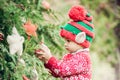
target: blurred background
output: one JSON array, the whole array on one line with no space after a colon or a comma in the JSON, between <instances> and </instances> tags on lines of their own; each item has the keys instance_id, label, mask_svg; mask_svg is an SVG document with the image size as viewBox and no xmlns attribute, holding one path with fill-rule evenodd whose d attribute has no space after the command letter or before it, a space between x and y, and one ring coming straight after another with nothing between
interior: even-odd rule
<instances>
[{"instance_id":1,"label":"blurred background","mask_svg":"<svg viewBox=\"0 0 120 80\"><path fill-rule=\"evenodd\" d=\"M25 75L32 80L35 80L36 77L37 79L36 80L60 80L51 76L48 72L44 67L44 64L35 57L34 52L39 48L39 44L42 40L50 48L52 53L59 59L66 53L66 51L63 46L64 45L64 41L59 35L60 26L64 25L65 24L70 20L67 13L71 6L76 5L82 5L92 14L93 18L93 22L95 26L95 38L92 43L90 48L90 52L92 61L92 71L93 75L92 80L120 80L120 58L119 60L120 54L120 0L67 0L0 0L0 80L22 80L22 76ZM7 36L12 34L12 28L15 26L19 34L25 38L24 44L23 45L23 49L22 56L19 56L17 54L13 55L10 54L7 40ZM36 35L33 35L34 32L29 33L27 32L32 30L33 29L37 30L35 31ZM26 31L25 25L32 27ZM19 57L23 60L19 62Z\"/></svg>"}]
</instances>

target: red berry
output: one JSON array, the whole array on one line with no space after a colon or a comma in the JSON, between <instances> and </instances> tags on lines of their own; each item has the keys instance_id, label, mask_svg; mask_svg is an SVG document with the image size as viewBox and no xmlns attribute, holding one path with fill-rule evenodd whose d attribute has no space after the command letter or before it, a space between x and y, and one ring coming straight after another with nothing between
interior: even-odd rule
<instances>
[{"instance_id":1,"label":"red berry","mask_svg":"<svg viewBox=\"0 0 120 80\"><path fill-rule=\"evenodd\" d=\"M39 54L41 51L42 50L39 49L35 50L35 54Z\"/></svg>"}]
</instances>

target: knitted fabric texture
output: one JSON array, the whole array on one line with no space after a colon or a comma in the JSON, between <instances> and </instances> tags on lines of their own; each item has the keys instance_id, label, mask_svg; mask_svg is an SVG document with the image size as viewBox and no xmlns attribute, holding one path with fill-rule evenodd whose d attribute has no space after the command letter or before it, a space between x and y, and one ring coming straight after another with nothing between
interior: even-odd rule
<instances>
[{"instance_id":1,"label":"knitted fabric texture","mask_svg":"<svg viewBox=\"0 0 120 80\"><path fill-rule=\"evenodd\" d=\"M73 20L69 22L65 25L61 27L60 33L61 37L64 37L65 38L73 41L85 48L89 48L90 47L90 43L91 43L94 37L94 26L92 22L92 15L91 17L90 13L87 12L83 6L82 6L76 5L78 6L73 6L69 11L68 16L69 14L70 19L71 19ZM86 40L84 42L80 43L76 42L75 38L77 37L75 36L81 32L85 32L86 34Z\"/></svg>"},{"instance_id":2,"label":"knitted fabric texture","mask_svg":"<svg viewBox=\"0 0 120 80\"><path fill-rule=\"evenodd\" d=\"M66 55L61 59L63 60L58 60L54 57L51 57L48 62L49 63L45 64L45 67L49 69L51 73L54 77L58 77L62 79L60 80L91 80L91 63L89 53L89 51L80 51L78 52L77 52L73 54L70 54L72 53Z\"/></svg>"}]
</instances>

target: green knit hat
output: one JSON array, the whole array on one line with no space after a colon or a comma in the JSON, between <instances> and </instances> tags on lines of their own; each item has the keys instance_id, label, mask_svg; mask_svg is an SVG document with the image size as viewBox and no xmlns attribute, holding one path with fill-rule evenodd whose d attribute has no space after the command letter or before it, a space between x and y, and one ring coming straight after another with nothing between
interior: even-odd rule
<instances>
[{"instance_id":1,"label":"green knit hat","mask_svg":"<svg viewBox=\"0 0 120 80\"><path fill-rule=\"evenodd\" d=\"M90 43L91 43L94 37L94 33L93 32L94 26L92 22L92 17L84 8L84 7L77 5L79 6L73 6L70 10L68 14L69 16L73 21L68 22L65 26L62 26L60 33L61 36L68 39L73 41L85 48L86 48L90 47Z\"/></svg>"}]
</instances>

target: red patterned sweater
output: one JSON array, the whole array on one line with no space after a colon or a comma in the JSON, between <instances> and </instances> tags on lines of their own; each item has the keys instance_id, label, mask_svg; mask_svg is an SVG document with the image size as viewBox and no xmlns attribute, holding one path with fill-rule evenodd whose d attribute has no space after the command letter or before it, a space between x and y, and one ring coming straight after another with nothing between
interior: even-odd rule
<instances>
[{"instance_id":1,"label":"red patterned sweater","mask_svg":"<svg viewBox=\"0 0 120 80\"><path fill-rule=\"evenodd\" d=\"M55 58L56 57L51 57L48 62L49 63L45 64L45 67L49 69L51 73L54 77L58 77L62 79L60 80L91 80L91 63L89 54L89 50L87 49L83 49L85 50L78 50L78 51L74 53L66 54L60 61Z\"/></svg>"}]
</instances>

